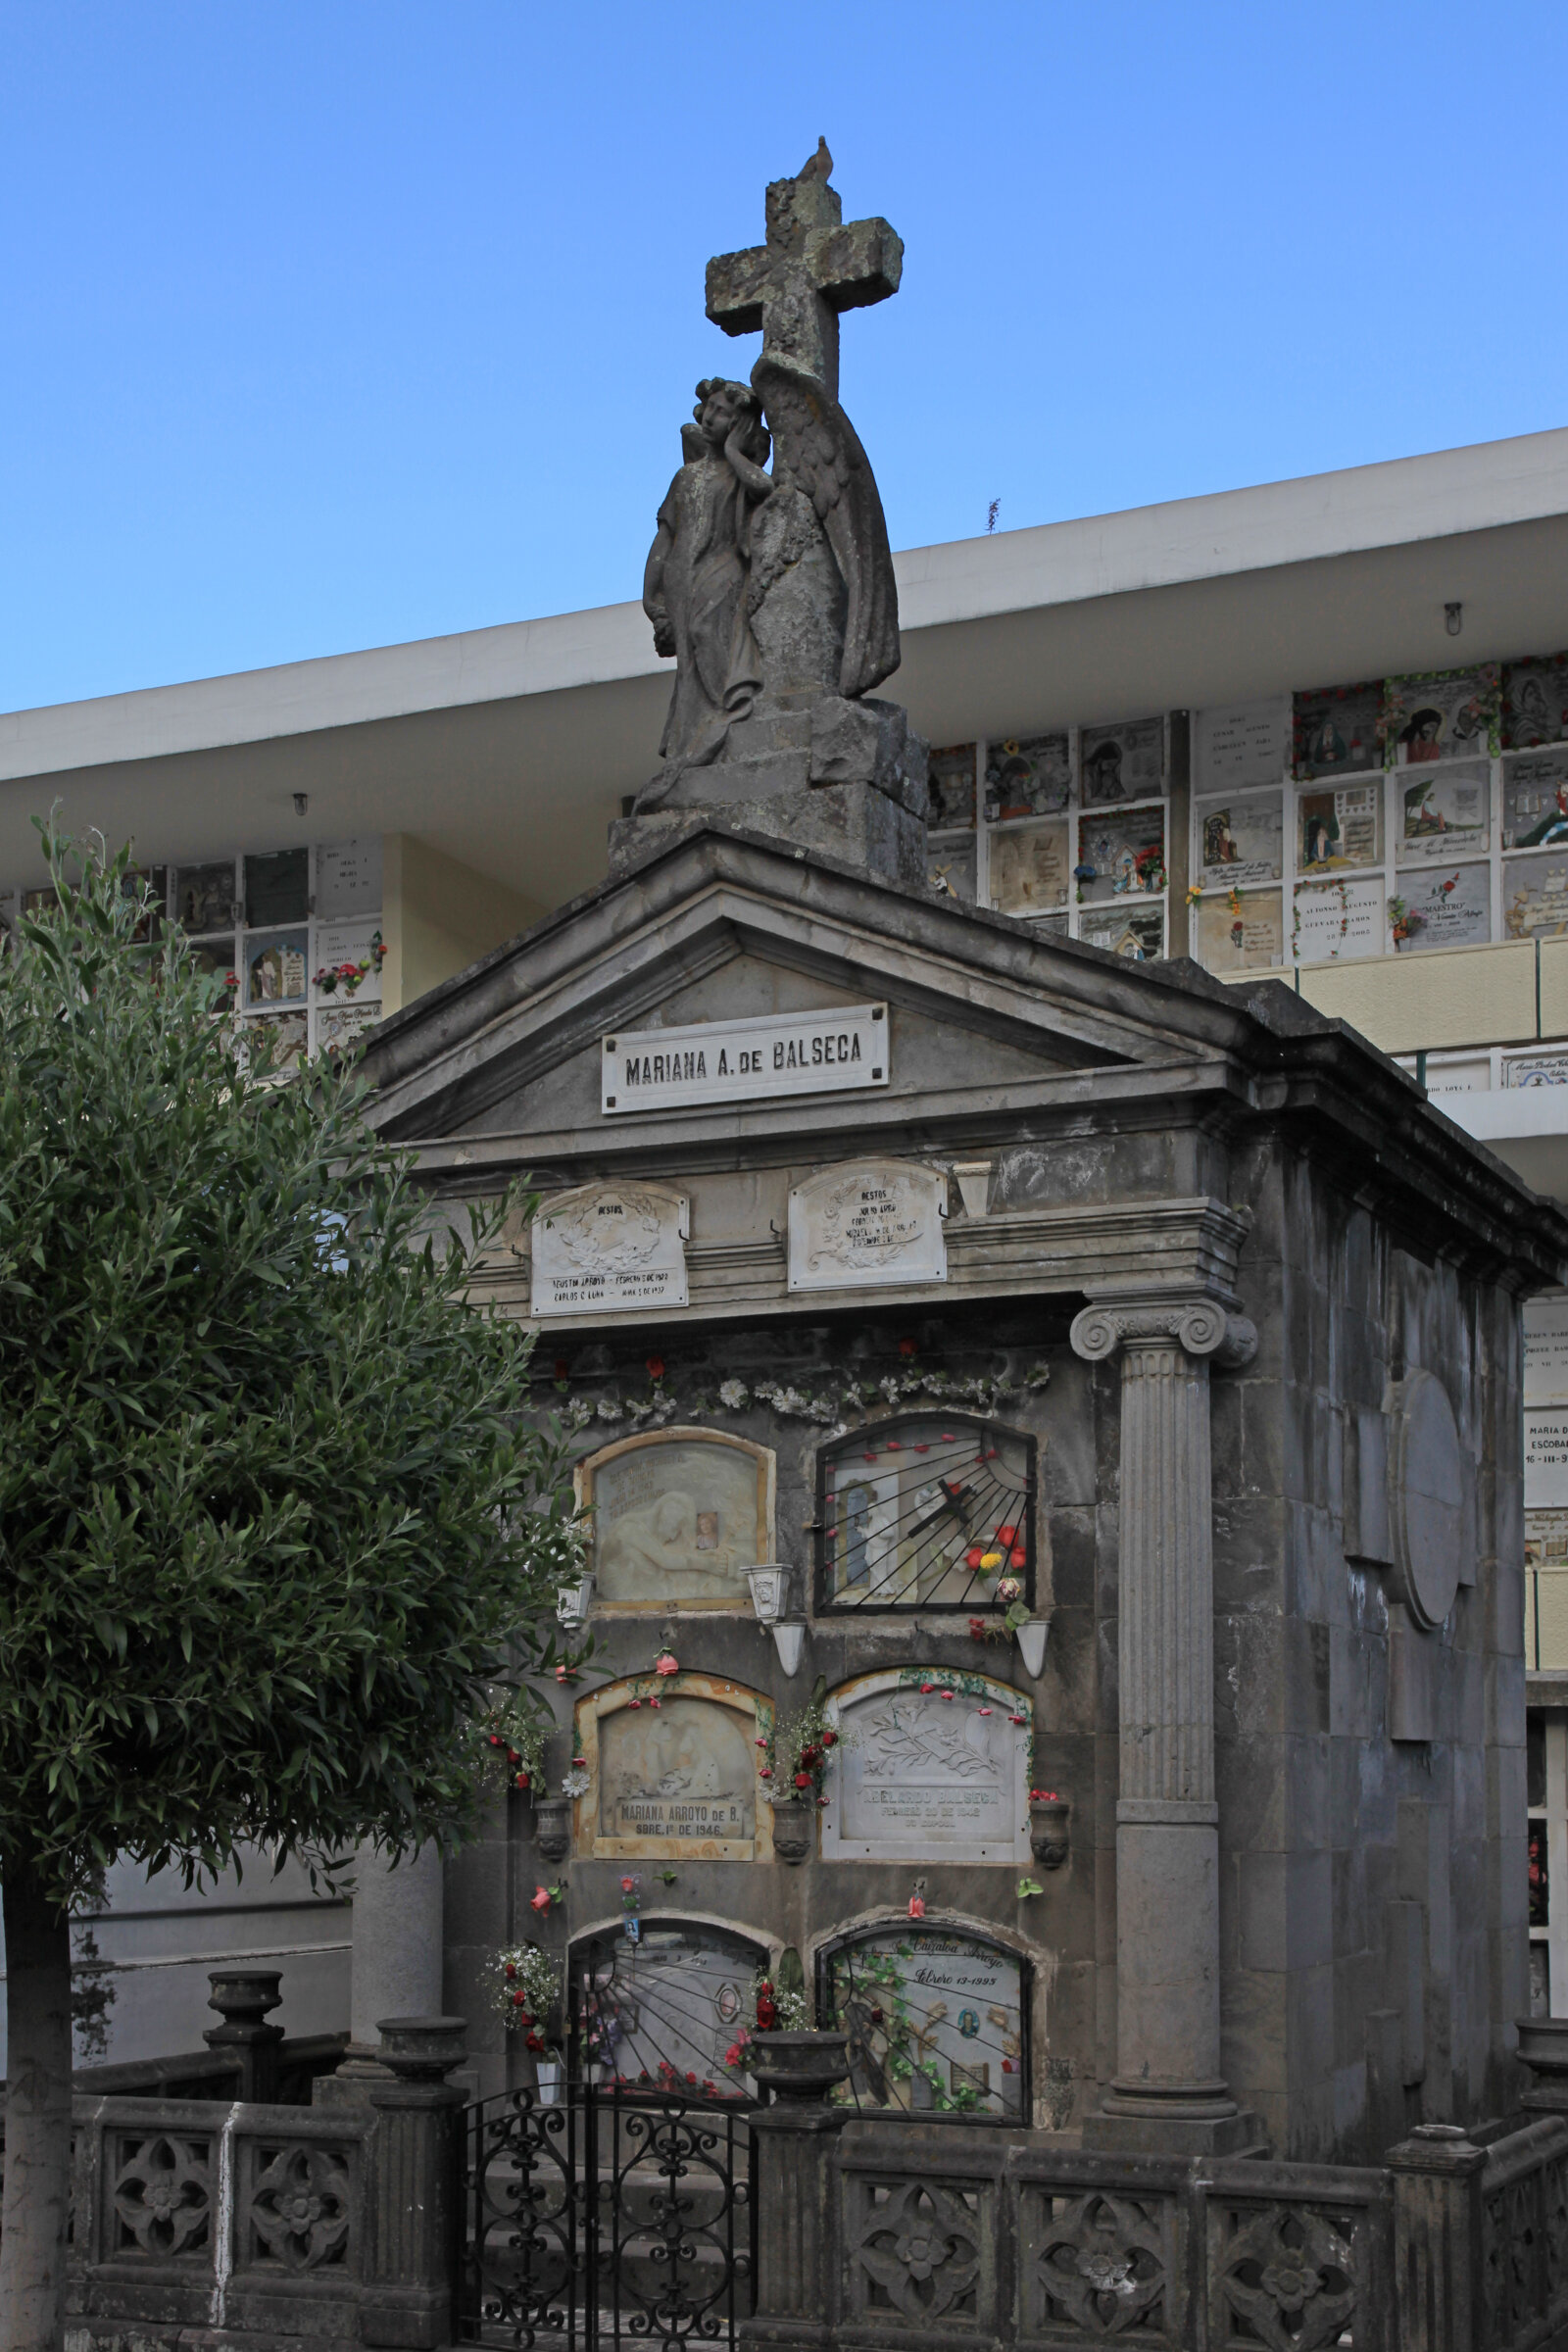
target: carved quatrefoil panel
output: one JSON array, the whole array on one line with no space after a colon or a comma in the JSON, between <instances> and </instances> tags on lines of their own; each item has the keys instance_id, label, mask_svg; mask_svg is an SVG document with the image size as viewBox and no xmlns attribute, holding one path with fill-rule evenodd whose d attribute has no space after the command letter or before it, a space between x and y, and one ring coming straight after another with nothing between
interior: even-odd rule
<instances>
[{"instance_id":1,"label":"carved quatrefoil panel","mask_svg":"<svg viewBox=\"0 0 1568 2352\"><path fill-rule=\"evenodd\" d=\"M345 2261L352 2213L350 2174L338 2153L314 2144L297 2144L257 2149L259 2164L245 2213L254 2239L253 2260L274 2260L295 2273Z\"/></svg>"},{"instance_id":2,"label":"carved quatrefoil panel","mask_svg":"<svg viewBox=\"0 0 1568 2352\"><path fill-rule=\"evenodd\" d=\"M911 2323L928 2325L945 2317L976 2319L981 2236L978 2190L954 2189L937 2182L912 2181L900 2183L862 2182L860 2207L849 2250L852 2270L859 2276L861 2310L895 2310Z\"/></svg>"},{"instance_id":3,"label":"carved quatrefoil panel","mask_svg":"<svg viewBox=\"0 0 1568 2352\"><path fill-rule=\"evenodd\" d=\"M210 2240L212 2187L210 2170L211 2143L209 2139L158 2133L120 2137L111 2195L118 2228L116 2241L120 2253L138 2252L161 2260L203 2252Z\"/></svg>"}]
</instances>

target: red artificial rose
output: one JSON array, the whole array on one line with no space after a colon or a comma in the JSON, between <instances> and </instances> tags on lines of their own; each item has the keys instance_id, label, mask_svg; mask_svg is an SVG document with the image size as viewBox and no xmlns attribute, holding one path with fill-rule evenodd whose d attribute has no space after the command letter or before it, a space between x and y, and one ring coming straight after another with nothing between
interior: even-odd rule
<instances>
[{"instance_id":1,"label":"red artificial rose","mask_svg":"<svg viewBox=\"0 0 1568 2352\"><path fill-rule=\"evenodd\" d=\"M976 1571L981 1568L984 1557L984 1552L981 1546L976 1545L970 1548L965 1555L965 1566L972 1571Z\"/></svg>"},{"instance_id":2,"label":"red artificial rose","mask_svg":"<svg viewBox=\"0 0 1568 2352\"><path fill-rule=\"evenodd\" d=\"M665 1368L664 1362L662 1357L655 1355L648 1358L646 1362L646 1367L653 1380L657 1383L663 1379Z\"/></svg>"},{"instance_id":3,"label":"red artificial rose","mask_svg":"<svg viewBox=\"0 0 1568 2352\"><path fill-rule=\"evenodd\" d=\"M996 1531L999 1545L1005 1546L1011 1546L1017 1540L1017 1529L1011 1525L1002 1525Z\"/></svg>"},{"instance_id":4,"label":"red artificial rose","mask_svg":"<svg viewBox=\"0 0 1568 2352\"><path fill-rule=\"evenodd\" d=\"M1009 1557L1009 1565L1015 1569L1021 1569L1027 1567L1027 1550L1022 1546L1015 1546L1011 1551Z\"/></svg>"},{"instance_id":5,"label":"red artificial rose","mask_svg":"<svg viewBox=\"0 0 1568 2352\"><path fill-rule=\"evenodd\" d=\"M834 1731L828 1730L822 1736L821 1744L824 1749L829 1749L836 1744L837 1736Z\"/></svg>"},{"instance_id":6,"label":"red artificial rose","mask_svg":"<svg viewBox=\"0 0 1568 2352\"><path fill-rule=\"evenodd\" d=\"M900 1355L906 1358L911 1357L916 1353L916 1343L914 1339L909 1337L900 1338L898 1345L898 1348Z\"/></svg>"},{"instance_id":7,"label":"red artificial rose","mask_svg":"<svg viewBox=\"0 0 1568 2352\"><path fill-rule=\"evenodd\" d=\"M811 1785L811 1779L809 1773L800 1772L795 1776L794 1783L797 1788L808 1788Z\"/></svg>"},{"instance_id":8,"label":"red artificial rose","mask_svg":"<svg viewBox=\"0 0 1568 2352\"><path fill-rule=\"evenodd\" d=\"M512 1981L515 1979L516 1971L514 1963L507 1962L505 1966L504 1973L507 1980Z\"/></svg>"}]
</instances>

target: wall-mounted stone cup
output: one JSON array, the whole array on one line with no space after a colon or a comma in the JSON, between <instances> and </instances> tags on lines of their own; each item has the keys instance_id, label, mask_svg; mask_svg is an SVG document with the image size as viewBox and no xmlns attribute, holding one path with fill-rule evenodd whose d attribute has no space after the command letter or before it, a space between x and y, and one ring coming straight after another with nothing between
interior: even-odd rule
<instances>
[{"instance_id":1,"label":"wall-mounted stone cup","mask_svg":"<svg viewBox=\"0 0 1568 2352\"><path fill-rule=\"evenodd\" d=\"M541 1798L535 1801L535 1842L539 1851L546 1860L556 1863L564 1859L570 1847L572 1800L566 1797Z\"/></svg>"},{"instance_id":2,"label":"wall-mounted stone cup","mask_svg":"<svg viewBox=\"0 0 1568 2352\"><path fill-rule=\"evenodd\" d=\"M799 1864L807 1859L813 1849L816 1809L815 1804L797 1799L775 1800L772 1808L773 1822L773 1850L777 1859L790 1864Z\"/></svg>"},{"instance_id":3,"label":"wall-mounted stone cup","mask_svg":"<svg viewBox=\"0 0 1568 2352\"><path fill-rule=\"evenodd\" d=\"M1070 1851L1069 1830L1070 1802L1064 1799L1052 1798L1043 1800L1032 1799L1029 1805L1031 1849L1038 1864L1044 1870L1056 1870L1068 1860Z\"/></svg>"}]
</instances>

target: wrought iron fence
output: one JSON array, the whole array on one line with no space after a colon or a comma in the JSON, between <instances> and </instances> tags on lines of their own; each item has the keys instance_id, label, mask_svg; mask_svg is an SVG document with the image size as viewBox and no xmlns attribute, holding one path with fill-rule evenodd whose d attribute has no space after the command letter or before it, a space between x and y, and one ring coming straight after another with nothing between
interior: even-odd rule
<instances>
[{"instance_id":1,"label":"wrought iron fence","mask_svg":"<svg viewBox=\"0 0 1568 2352\"><path fill-rule=\"evenodd\" d=\"M747 2104L568 2081L551 2102L522 2089L481 2102L467 2110L465 2151L465 2242L459 2307L462 2341L564 2352L599 2352L600 2346L734 2345L737 2323L752 2311L756 2262L752 2134Z\"/></svg>"}]
</instances>

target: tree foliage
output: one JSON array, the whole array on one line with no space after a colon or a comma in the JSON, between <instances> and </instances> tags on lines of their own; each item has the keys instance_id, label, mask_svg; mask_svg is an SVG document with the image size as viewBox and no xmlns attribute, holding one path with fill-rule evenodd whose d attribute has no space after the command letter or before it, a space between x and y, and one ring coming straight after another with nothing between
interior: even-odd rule
<instances>
[{"instance_id":1,"label":"tree foliage","mask_svg":"<svg viewBox=\"0 0 1568 2352\"><path fill-rule=\"evenodd\" d=\"M466 1235L424 1233L425 1203L406 1159L368 1132L360 1081L318 1065L281 1084L176 930L149 942L151 907L125 855L81 857L46 835L60 905L21 923L22 951L0 963L0 1875L29 1872L60 1900L117 1857L213 1872L249 1841L323 1857L371 1833L398 1846L460 1836L475 1804L473 1724L509 1642L544 1664L554 1577L574 1563L576 1539L553 1443L523 1429L529 1344L513 1326L465 1302L470 1259L490 1231L476 1211Z\"/></svg>"}]
</instances>

